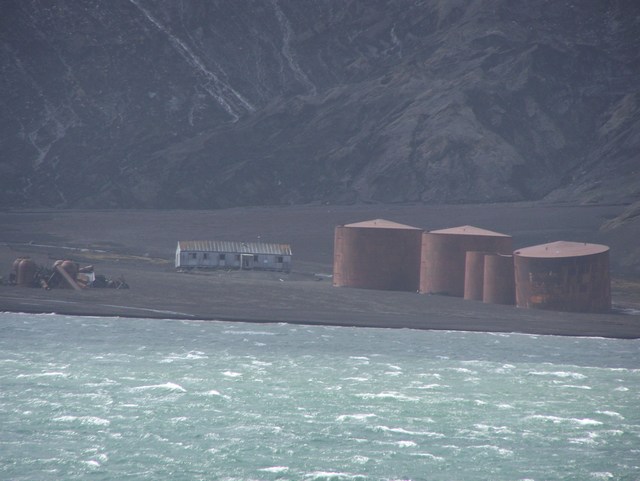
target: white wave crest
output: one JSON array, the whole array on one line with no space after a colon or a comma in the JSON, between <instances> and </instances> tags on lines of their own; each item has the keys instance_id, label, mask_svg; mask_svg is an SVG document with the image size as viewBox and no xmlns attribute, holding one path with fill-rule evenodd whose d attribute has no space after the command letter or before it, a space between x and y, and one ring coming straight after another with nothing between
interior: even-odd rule
<instances>
[{"instance_id":1,"label":"white wave crest","mask_svg":"<svg viewBox=\"0 0 640 481\"><path fill-rule=\"evenodd\" d=\"M595 411L599 414L601 414L619 419L624 419L624 415L623 417L620 413L613 411Z\"/></svg>"},{"instance_id":2,"label":"white wave crest","mask_svg":"<svg viewBox=\"0 0 640 481\"><path fill-rule=\"evenodd\" d=\"M191 351L189 352L180 354L176 353L172 353L164 359L159 362L162 363L171 363L175 361L189 360L206 359L209 357L202 352L198 351Z\"/></svg>"},{"instance_id":3,"label":"white wave crest","mask_svg":"<svg viewBox=\"0 0 640 481\"><path fill-rule=\"evenodd\" d=\"M575 372L559 371L531 371L527 374L539 376L549 376L561 378L581 379L585 379L588 377L583 374Z\"/></svg>"},{"instance_id":4,"label":"white wave crest","mask_svg":"<svg viewBox=\"0 0 640 481\"><path fill-rule=\"evenodd\" d=\"M343 422L347 420L365 421L367 419L373 417L377 417L376 414L368 413L364 414L352 414L340 415L335 419L339 422Z\"/></svg>"},{"instance_id":5,"label":"white wave crest","mask_svg":"<svg viewBox=\"0 0 640 481\"><path fill-rule=\"evenodd\" d=\"M393 399L403 401L417 401L420 399L417 397L407 396L407 395L394 391L384 391L380 393L366 393L358 394L355 396L365 399Z\"/></svg>"},{"instance_id":6,"label":"white wave crest","mask_svg":"<svg viewBox=\"0 0 640 481\"><path fill-rule=\"evenodd\" d=\"M573 444L588 445L596 445L597 441L591 436L587 436L589 437L577 438L570 438L568 439L569 443Z\"/></svg>"},{"instance_id":7,"label":"white wave crest","mask_svg":"<svg viewBox=\"0 0 640 481\"><path fill-rule=\"evenodd\" d=\"M245 330L226 330L222 332L224 333L222 334L234 335L254 335L269 336L273 336L277 334L274 332L263 331Z\"/></svg>"},{"instance_id":8,"label":"white wave crest","mask_svg":"<svg viewBox=\"0 0 640 481\"><path fill-rule=\"evenodd\" d=\"M470 446L471 449L477 449L487 451L492 451L503 457L508 457L513 455L514 453L512 450L493 445L479 445L475 446Z\"/></svg>"},{"instance_id":9,"label":"white wave crest","mask_svg":"<svg viewBox=\"0 0 640 481\"><path fill-rule=\"evenodd\" d=\"M418 385L410 386L414 389L424 390L428 390L442 387L445 388L450 387L441 384L435 383L423 385Z\"/></svg>"},{"instance_id":10,"label":"white wave crest","mask_svg":"<svg viewBox=\"0 0 640 481\"><path fill-rule=\"evenodd\" d=\"M431 454L432 453L421 452L417 452L419 453L410 453L409 455L411 456L423 458L432 460L433 461L441 462L445 461L445 458Z\"/></svg>"},{"instance_id":11,"label":"white wave crest","mask_svg":"<svg viewBox=\"0 0 640 481\"><path fill-rule=\"evenodd\" d=\"M55 371L56 372L45 372L41 373L25 374L20 374L15 378L31 378L52 377L65 377L65 378L69 376L69 374L67 373Z\"/></svg>"},{"instance_id":12,"label":"white wave crest","mask_svg":"<svg viewBox=\"0 0 640 481\"><path fill-rule=\"evenodd\" d=\"M106 419L98 417L92 416L76 416L66 415L64 416L60 416L52 419L55 422L79 422L84 425L106 426L110 425L110 421Z\"/></svg>"},{"instance_id":13,"label":"white wave crest","mask_svg":"<svg viewBox=\"0 0 640 481\"><path fill-rule=\"evenodd\" d=\"M167 382L167 383L152 385L141 386L135 387L130 390L135 391L141 391L148 390L163 389L173 391L182 392L186 392L186 389L179 385L171 382Z\"/></svg>"},{"instance_id":14,"label":"white wave crest","mask_svg":"<svg viewBox=\"0 0 640 481\"><path fill-rule=\"evenodd\" d=\"M589 474L591 475L590 476L595 479L613 479L615 475L610 472L593 472Z\"/></svg>"},{"instance_id":15,"label":"white wave crest","mask_svg":"<svg viewBox=\"0 0 640 481\"><path fill-rule=\"evenodd\" d=\"M398 442L394 443L400 447L414 447L418 444L412 441L403 440L401 441L396 441Z\"/></svg>"},{"instance_id":16,"label":"white wave crest","mask_svg":"<svg viewBox=\"0 0 640 481\"><path fill-rule=\"evenodd\" d=\"M593 426L602 425L603 423L599 421L587 418L580 419L578 418L566 418L550 415L532 415L526 417L526 419L535 420L547 421L551 422L555 424L564 423L570 423L579 425L584 426Z\"/></svg>"},{"instance_id":17,"label":"white wave crest","mask_svg":"<svg viewBox=\"0 0 640 481\"><path fill-rule=\"evenodd\" d=\"M259 469L259 471L273 473L284 473L288 471L289 471L289 467L285 466L274 466L270 467L264 468Z\"/></svg>"},{"instance_id":18,"label":"white wave crest","mask_svg":"<svg viewBox=\"0 0 640 481\"><path fill-rule=\"evenodd\" d=\"M363 481L367 479L367 477L362 475L348 473L342 472L320 471L315 471L304 475L304 478L316 481L339 481L346 480Z\"/></svg>"},{"instance_id":19,"label":"white wave crest","mask_svg":"<svg viewBox=\"0 0 640 481\"><path fill-rule=\"evenodd\" d=\"M417 436L422 436L434 438L442 438L445 436L444 434L430 431L413 431L407 430L403 428L394 428L386 426L381 425L374 428L375 431L390 432L398 434L410 435Z\"/></svg>"}]
</instances>

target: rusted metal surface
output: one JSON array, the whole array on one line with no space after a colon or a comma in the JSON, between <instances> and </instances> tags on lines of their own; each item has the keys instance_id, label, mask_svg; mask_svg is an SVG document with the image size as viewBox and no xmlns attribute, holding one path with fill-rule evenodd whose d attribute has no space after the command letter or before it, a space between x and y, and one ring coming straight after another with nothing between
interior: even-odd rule
<instances>
[{"instance_id":1,"label":"rusted metal surface","mask_svg":"<svg viewBox=\"0 0 640 481\"><path fill-rule=\"evenodd\" d=\"M16 259L13 264L13 267L15 271L16 285L24 287L32 285L35 277L37 267L35 262L28 257L23 257Z\"/></svg>"},{"instance_id":2,"label":"rusted metal surface","mask_svg":"<svg viewBox=\"0 0 640 481\"><path fill-rule=\"evenodd\" d=\"M579 242L561 241L557 241L551 243L533 246L520 249L514 253L520 257L543 258L561 258L587 256L600 254L609 251L609 247L604 245Z\"/></svg>"},{"instance_id":3,"label":"rusted metal surface","mask_svg":"<svg viewBox=\"0 0 640 481\"><path fill-rule=\"evenodd\" d=\"M561 241L518 250L514 252L516 291L516 303L518 307L580 312L595 312L606 311L611 308L611 298L609 264L609 247L601 245Z\"/></svg>"},{"instance_id":4,"label":"rusted metal surface","mask_svg":"<svg viewBox=\"0 0 640 481\"><path fill-rule=\"evenodd\" d=\"M67 282L68 286L76 290L81 290L81 288L70 274L61 263L57 265L55 265L55 269L59 272L65 281Z\"/></svg>"},{"instance_id":5,"label":"rusted metal surface","mask_svg":"<svg viewBox=\"0 0 640 481\"><path fill-rule=\"evenodd\" d=\"M337 287L352 287L370 289L409 291L418 291L419 283L420 255L422 229L395 223L381 219L375 220L335 227L334 245L333 285Z\"/></svg>"},{"instance_id":6,"label":"rusted metal surface","mask_svg":"<svg viewBox=\"0 0 640 481\"><path fill-rule=\"evenodd\" d=\"M485 251L467 251L465 261L464 299L482 301L483 297L484 273Z\"/></svg>"},{"instance_id":7,"label":"rusted metal surface","mask_svg":"<svg viewBox=\"0 0 640 481\"><path fill-rule=\"evenodd\" d=\"M69 260L58 260L53 263L53 268L62 276L66 283L66 287L72 288L76 290L80 290L80 286L76 282L77 275L79 270L79 266L76 262Z\"/></svg>"},{"instance_id":8,"label":"rusted metal surface","mask_svg":"<svg viewBox=\"0 0 640 481\"><path fill-rule=\"evenodd\" d=\"M505 254L510 254L512 250L512 238L507 235L486 230L471 226L461 226L456 228L425 232L422 239L420 278L420 293L437 294L464 297L466 251L484 251Z\"/></svg>"},{"instance_id":9,"label":"rusted metal surface","mask_svg":"<svg viewBox=\"0 0 640 481\"><path fill-rule=\"evenodd\" d=\"M487 254L484 259L484 270L483 283L484 287L482 299L484 303L513 305L515 302L515 283L513 255Z\"/></svg>"}]
</instances>

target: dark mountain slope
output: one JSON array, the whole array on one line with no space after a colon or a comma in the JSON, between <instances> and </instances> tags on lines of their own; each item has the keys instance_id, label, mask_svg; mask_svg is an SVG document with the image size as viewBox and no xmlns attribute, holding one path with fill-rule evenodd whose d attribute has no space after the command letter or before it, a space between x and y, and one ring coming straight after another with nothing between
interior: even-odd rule
<instances>
[{"instance_id":1,"label":"dark mountain slope","mask_svg":"<svg viewBox=\"0 0 640 481\"><path fill-rule=\"evenodd\" d=\"M485 202L545 198L575 202L630 202L640 198L640 3L632 1L514 2L506 0L461 1L281 0L199 2L166 0L94 0L40 1L4 0L0 5L0 92L4 103L0 116L0 206L121 207L188 207L211 208L235 205L328 202Z\"/></svg>"}]
</instances>

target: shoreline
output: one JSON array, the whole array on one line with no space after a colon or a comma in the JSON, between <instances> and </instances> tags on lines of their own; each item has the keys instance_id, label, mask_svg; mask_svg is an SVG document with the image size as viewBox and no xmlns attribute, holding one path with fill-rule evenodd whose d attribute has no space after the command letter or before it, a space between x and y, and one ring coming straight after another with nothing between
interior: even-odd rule
<instances>
[{"instance_id":1,"label":"shoreline","mask_svg":"<svg viewBox=\"0 0 640 481\"><path fill-rule=\"evenodd\" d=\"M331 286L334 226L378 217L430 230L467 224L511 234L516 248L544 241L563 239L608 244L609 237L599 229L602 223L622 210L624 206L556 206L528 204L508 204L487 206L310 206L237 208L217 211L70 211L0 212L0 275L7 276L14 259L21 255L29 256L40 265L51 265L56 259L71 259L83 265L93 265L97 274L126 279L131 289L88 288L80 291L0 285L0 311L73 315L260 323L281 323L353 327L394 328L513 333L630 339L640 338L640 279L629 278L616 266L623 265L628 252L612 249L612 286L614 311L600 314L566 313L488 304L459 298L394 291L381 291ZM189 239L210 239L291 243L293 254L293 272L237 271L176 272L173 264L176 242ZM635 230L620 238L631 239L628 249L635 248Z\"/></svg>"},{"instance_id":2,"label":"shoreline","mask_svg":"<svg viewBox=\"0 0 640 481\"><path fill-rule=\"evenodd\" d=\"M94 317L114 317L126 319L149 319L206 322L235 322L251 324L274 324L283 323L297 325L391 329L437 330L467 332L509 333L571 337L590 337L620 339L640 339L640 313L624 313L618 308L606 313L571 313L518 308L514 306L491 305L456 298L405 293L392 293L345 288L330 287L331 290L348 290L356 303L369 301L372 293L393 305L395 299L406 301L408 297L415 297L415 304L395 312L384 312L362 309L358 311L330 309L332 298L330 294L323 302L327 303L321 315L318 309L304 309L299 305L287 310L273 308L268 311L277 315L261 315L255 311L247 315L238 315L233 308L210 311L203 307L187 312L158 308L110 303L115 300L111 292L96 294L105 294L104 302L96 302L95 295L91 301L67 298L74 292L65 290L63 295L68 299L40 299L27 296L9 296L5 289L0 290L0 305L3 312L27 314L49 314ZM416 307L422 307L421 312L416 312Z\"/></svg>"}]
</instances>

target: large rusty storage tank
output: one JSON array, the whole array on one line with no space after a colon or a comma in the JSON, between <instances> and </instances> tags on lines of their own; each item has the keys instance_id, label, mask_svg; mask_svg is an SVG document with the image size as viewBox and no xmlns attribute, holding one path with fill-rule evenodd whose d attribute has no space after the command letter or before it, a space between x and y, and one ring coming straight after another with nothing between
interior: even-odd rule
<instances>
[{"instance_id":1,"label":"large rusty storage tank","mask_svg":"<svg viewBox=\"0 0 640 481\"><path fill-rule=\"evenodd\" d=\"M422 240L420 277L420 293L439 294L461 297L464 295L465 269L466 251L485 251L491 253L508 254L512 253L512 240L511 236L471 226L463 226L454 228L433 231L423 233Z\"/></svg>"},{"instance_id":2,"label":"large rusty storage tank","mask_svg":"<svg viewBox=\"0 0 640 481\"><path fill-rule=\"evenodd\" d=\"M335 227L334 249L333 286L371 289L409 291L417 292L419 285L420 254L422 229L381 219L367 221Z\"/></svg>"},{"instance_id":3,"label":"large rusty storage tank","mask_svg":"<svg viewBox=\"0 0 640 481\"><path fill-rule=\"evenodd\" d=\"M524 248L514 252L516 291L516 303L518 307L524 307L562 311L589 312L605 311L611 309L611 299L609 265L609 247L604 245L562 241Z\"/></svg>"}]
</instances>

